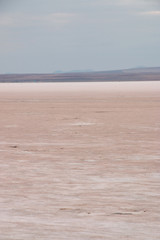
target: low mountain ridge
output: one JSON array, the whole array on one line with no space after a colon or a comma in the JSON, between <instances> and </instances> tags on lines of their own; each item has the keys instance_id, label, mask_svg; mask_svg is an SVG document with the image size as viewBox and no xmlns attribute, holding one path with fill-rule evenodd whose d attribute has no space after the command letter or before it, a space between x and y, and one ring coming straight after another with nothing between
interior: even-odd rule
<instances>
[{"instance_id":1,"label":"low mountain ridge","mask_svg":"<svg viewBox=\"0 0 160 240\"><path fill-rule=\"evenodd\" d=\"M50 74L0 74L0 82L6 83L13 82L103 82L134 81L160 81L160 67L157 67L153 68L137 68L133 69L115 70L110 71L88 72L64 73Z\"/></svg>"}]
</instances>

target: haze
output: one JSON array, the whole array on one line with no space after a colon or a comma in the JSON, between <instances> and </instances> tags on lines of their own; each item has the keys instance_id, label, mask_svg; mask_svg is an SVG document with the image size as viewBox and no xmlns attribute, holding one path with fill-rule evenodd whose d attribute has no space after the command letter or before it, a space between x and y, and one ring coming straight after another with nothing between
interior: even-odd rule
<instances>
[{"instance_id":1,"label":"haze","mask_svg":"<svg viewBox=\"0 0 160 240\"><path fill-rule=\"evenodd\" d=\"M90 70L97 71L137 67L153 67L160 66L160 50L159 46L160 32L160 5L158 1L134 0L80 0L30 0L26 1L22 0L10 1L0 1L0 73L50 73L58 71L74 71L79 70L83 71Z\"/></svg>"}]
</instances>

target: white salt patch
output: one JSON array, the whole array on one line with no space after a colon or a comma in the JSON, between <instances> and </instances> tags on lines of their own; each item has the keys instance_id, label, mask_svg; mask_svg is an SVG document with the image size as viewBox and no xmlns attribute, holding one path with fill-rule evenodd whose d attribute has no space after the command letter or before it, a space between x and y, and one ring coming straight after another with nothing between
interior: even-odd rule
<instances>
[{"instance_id":1,"label":"white salt patch","mask_svg":"<svg viewBox=\"0 0 160 240\"><path fill-rule=\"evenodd\" d=\"M103 185L104 181L106 183L125 183L129 182L129 183L133 182L137 182L137 178L132 177L128 177L116 178L117 177L112 178L108 177L107 179L107 177L101 178L103 177L98 177L99 176L95 177L92 177L91 180L96 182L97 183L102 183Z\"/></svg>"},{"instance_id":2,"label":"white salt patch","mask_svg":"<svg viewBox=\"0 0 160 240\"><path fill-rule=\"evenodd\" d=\"M150 176L153 178L159 179L160 177L160 173L150 173Z\"/></svg>"},{"instance_id":3,"label":"white salt patch","mask_svg":"<svg viewBox=\"0 0 160 240\"><path fill-rule=\"evenodd\" d=\"M8 128L17 128L17 125L6 125L3 127Z\"/></svg>"},{"instance_id":4,"label":"white salt patch","mask_svg":"<svg viewBox=\"0 0 160 240\"><path fill-rule=\"evenodd\" d=\"M88 159L84 161L88 162L96 162L96 160L92 159Z\"/></svg>"},{"instance_id":5,"label":"white salt patch","mask_svg":"<svg viewBox=\"0 0 160 240\"><path fill-rule=\"evenodd\" d=\"M72 83L74 82L62 83L0 83L0 92L30 92L30 93L35 91L38 92L67 92L74 91L78 92L81 91L86 92L84 91L90 92L101 91L111 92L109 91L118 92L123 92L127 91L134 92L153 92L151 91L159 92L160 90L160 82L158 81L147 81L137 82L131 81L133 82L80 82Z\"/></svg>"},{"instance_id":6,"label":"white salt patch","mask_svg":"<svg viewBox=\"0 0 160 240\"><path fill-rule=\"evenodd\" d=\"M75 122L77 123L73 123L69 125L76 126L83 126L94 125L96 123L86 122Z\"/></svg>"}]
</instances>

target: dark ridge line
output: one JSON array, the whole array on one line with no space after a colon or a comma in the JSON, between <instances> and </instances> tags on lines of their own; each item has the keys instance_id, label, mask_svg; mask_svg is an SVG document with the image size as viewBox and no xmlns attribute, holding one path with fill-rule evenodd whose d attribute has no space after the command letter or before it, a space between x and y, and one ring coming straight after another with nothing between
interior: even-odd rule
<instances>
[{"instance_id":1,"label":"dark ridge line","mask_svg":"<svg viewBox=\"0 0 160 240\"><path fill-rule=\"evenodd\" d=\"M0 82L3 83L25 82L116 82L137 81L160 81L160 68L148 68L144 69L134 69L122 70L108 71L98 72L76 73L68 73L48 74L0 74Z\"/></svg>"}]
</instances>

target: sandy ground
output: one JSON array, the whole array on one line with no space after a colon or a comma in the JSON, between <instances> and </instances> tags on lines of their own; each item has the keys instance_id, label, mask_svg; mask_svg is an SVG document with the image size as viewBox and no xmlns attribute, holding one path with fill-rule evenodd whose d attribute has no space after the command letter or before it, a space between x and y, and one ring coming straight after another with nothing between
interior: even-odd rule
<instances>
[{"instance_id":1,"label":"sandy ground","mask_svg":"<svg viewBox=\"0 0 160 240\"><path fill-rule=\"evenodd\" d=\"M105 239L114 240L120 239L127 240L160 240L160 234L160 94L160 82L135 82L130 83L87 83L9 84L0 84L0 240L64 240L68 239L73 240Z\"/></svg>"}]
</instances>

